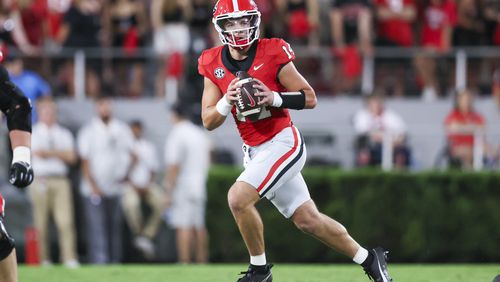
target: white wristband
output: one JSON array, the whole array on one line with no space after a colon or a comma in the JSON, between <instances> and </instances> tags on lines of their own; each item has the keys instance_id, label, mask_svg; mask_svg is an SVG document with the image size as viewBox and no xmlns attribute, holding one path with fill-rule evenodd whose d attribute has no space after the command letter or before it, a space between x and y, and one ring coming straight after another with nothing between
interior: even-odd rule
<instances>
[{"instance_id":1,"label":"white wristband","mask_svg":"<svg viewBox=\"0 0 500 282\"><path fill-rule=\"evenodd\" d=\"M273 92L274 96L272 106L275 107L281 107L282 103L283 103L283 99L282 98L279 94L278 92L274 91Z\"/></svg>"},{"instance_id":2,"label":"white wristband","mask_svg":"<svg viewBox=\"0 0 500 282\"><path fill-rule=\"evenodd\" d=\"M12 163L20 162L24 162L28 164L31 164L31 149L25 146L19 146L14 148L13 153Z\"/></svg>"},{"instance_id":3,"label":"white wristband","mask_svg":"<svg viewBox=\"0 0 500 282\"><path fill-rule=\"evenodd\" d=\"M223 116L226 116L231 112L232 106L233 105L229 104L225 96L225 95L217 102L216 106L216 110Z\"/></svg>"}]
</instances>

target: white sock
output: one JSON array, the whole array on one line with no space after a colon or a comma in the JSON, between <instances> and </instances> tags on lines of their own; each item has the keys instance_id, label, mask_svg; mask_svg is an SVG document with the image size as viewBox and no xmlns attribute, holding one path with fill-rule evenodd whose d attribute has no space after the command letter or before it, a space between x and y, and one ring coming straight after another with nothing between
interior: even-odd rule
<instances>
[{"instance_id":1,"label":"white sock","mask_svg":"<svg viewBox=\"0 0 500 282\"><path fill-rule=\"evenodd\" d=\"M360 247L357 252L353 258L353 261L358 264L360 265L366 260L368 256L368 252L365 248L361 247Z\"/></svg>"},{"instance_id":2,"label":"white sock","mask_svg":"<svg viewBox=\"0 0 500 282\"><path fill-rule=\"evenodd\" d=\"M257 256L251 256L250 259L250 263L253 265L259 266L263 266L267 264L266 259L265 253L262 254Z\"/></svg>"}]
</instances>

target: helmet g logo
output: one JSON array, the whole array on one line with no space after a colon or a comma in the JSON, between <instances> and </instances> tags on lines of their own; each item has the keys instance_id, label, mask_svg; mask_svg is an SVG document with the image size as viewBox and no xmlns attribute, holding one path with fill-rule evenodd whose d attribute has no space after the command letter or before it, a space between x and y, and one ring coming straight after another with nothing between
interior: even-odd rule
<instances>
[{"instance_id":1,"label":"helmet g logo","mask_svg":"<svg viewBox=\"0 0 500 282\"><path fill-rule=\"evenodd\" d=\"M225 73L224 69L223 69L220 67L219 67L214 70L214 74L218 79L222 79L225 75Z\"/></svg>"}]
</instances>

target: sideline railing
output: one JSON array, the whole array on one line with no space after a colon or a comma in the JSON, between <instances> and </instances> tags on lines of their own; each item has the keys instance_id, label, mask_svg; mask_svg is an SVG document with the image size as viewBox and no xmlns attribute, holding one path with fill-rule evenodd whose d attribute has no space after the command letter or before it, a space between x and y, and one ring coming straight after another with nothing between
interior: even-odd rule
<instances>
[{"instance_id":1,"label":"sideline railing","mask_svg":"<svg viewBox=\"0 0 500 282\"><path fill-rule=\"evenodd\" d=\"M467 88L467 70L471 59L489 59L496 58L500 59L500 47L481 46L483 47L474 47L456 48L444 53L431 53L420 48L376 47L373 57L363 57L362 62L363 68L361 76L360 87L362 94L368 94L372 93L377 84L375 75L376 71L379 66L377 59L385 59L389 60L406 59L410 60L420 53L430 57L453 59L454 63L455 83L454 88L459 89ZM86 61L89 59L101 59L103 62L115 59L146 59L149 63L153 62L157 62L166 56L155 53L152 48L139 48L131 52L127 52L121 48L62 48L60 49L52 49L42 50L39 54L30 56L32 58L59 59L73 59L74 63L74 82L76 86L75 99L83 99L86 97L85 84L85 78L87 66ZM334 71L335 57L332 52L330 47L318 47L312 48L304 46L293 46L298 59L303 59L307 60L313 58L317 59L320 63L319 69L310 70L314 73L304 74L308 76L320 77L326 85L335 74ZM196 60L199 54L191 54L187 57L191 60ZM14 49L9 51L20 56L24 56Z\"/></svg>"}]
</instances>

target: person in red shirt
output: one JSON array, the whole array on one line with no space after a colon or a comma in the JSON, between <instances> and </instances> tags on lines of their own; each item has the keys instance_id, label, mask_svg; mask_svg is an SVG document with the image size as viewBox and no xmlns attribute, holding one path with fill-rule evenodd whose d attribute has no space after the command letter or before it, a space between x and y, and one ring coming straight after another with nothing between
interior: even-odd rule
<instances>
[{"instance_id":1,"label":"person in red shirt","mask_svg":"<svg viewBox=\"0 0 500 282\"><path fill-rule=\"evenodd\" d=\"M331 1L330 14L330 26L333 45L332 51L339 63L335 64L336 68L335 72L337 75L332 79L334 92L345 93L351 93L359 83L359 79L363 70L363 57L372 57L374 52L372 38L373 26L372 21L373 17L372 8L372 1L368 0L337 0Z\"/></svg>"},{"instance_id":2,"label":"person in red shirt","mask_svg":"<svg viewBox=\"0 0 500 282\"><path fill-rule=\"evenodd\" d=\"M424 100L431 101L437 98L439 94L438 85L436 78L436 64L434 56L438 53L443 53L448 51L451 46L451 40L453 28L456 22L456 8L453 0L428 0L422 7L420 16L422 24L420 37L421 39L421 45L425 50L423 54L419 54L415 59L415 64L423 85L422 97Z\"/></svg>"},{"instance_id":3,"label":"person in red shirt","mask_svg":"<svg viewBox=\"0 0 500 282\"><path fill-rule=\"evenodd\" d=\"M414 37L412 24L415 19L417 14L414 0L376 0L376 16L378 20L377 29L377 37L376 44L379 46L402 47L411 47L414 43ZM405 75L407 71L407 60L402 61L397 59L391 59L386 61L382 61L378 68L377 78L380 74L381 78L376 81L384 81L377 85L385 85L392 84L392 95L400 97L404 95L404 87ZM386 89L381 92L388 92Z\"/></svg>"},{"instance_id":4,"label":"person in red shirt","mask_svg":"<svg viewBox=\"0 0 500 282\"><path fill-rule=\"evenodd\" d=\"M322 241L328 246L351 258L357 263L363 266L367 274L376 281L392 281L387 272L386 251L379 247L369 251L359 245L341 224L324 214L320 213L311 198L306 184L300 172L305 163L306 151L302 136L290 119L289 109L313 109L317 102L314 90L294 66L295 55L289 44L279 38L259 39L260 14L253 0L220 0L215 4L213 22L221 40L224 45L206 50L200 56L198 66L199 73L204 77L204 88L202 100L202 120L205 128L213 130L221 126L229 114L233 116L243 142L244 160L245 169L228 191L228 203L250 255L250 267L238 281L243 282L272 281L271 264L267 263L265 254L262 219L254 205L263 198L269 199L286 218L290 218L299 229ZM257 83L261 98L259 103L262 109L256 122L246 118L233 106L240 94L240 83L235 74L239 71L247 71Z\"/></svg>"},{"instance_id":5,"label":"person in red shirt","mask_svg":"<svg viewBox=\"0 0 500 282\"><path fill-rule=\"evenodd\" d=\"M473 107L473 96L467 89L457 94L455 107L448 115L445 120L445 124L449 149L450 162L452 166L456 166L468 169L472 168L473 162L473 154L475 139L475 135L483 135L485 125L485 121L481 114L475 111Z\"/></svg>"},{"instance_id":6,"label":"person in red shirt","mask_svg":"<svg viewBox=\"0 0 500 282\"><path fill-rule=\"evenodd\" d=\"M378 20L377 31L377 40L380 45L387 45L407 47L411 47L414 42L414 35L412 29L412 23L416 17L416 8L413 0L376 0L376 15Z\"/></svg>"}]
</instances>

